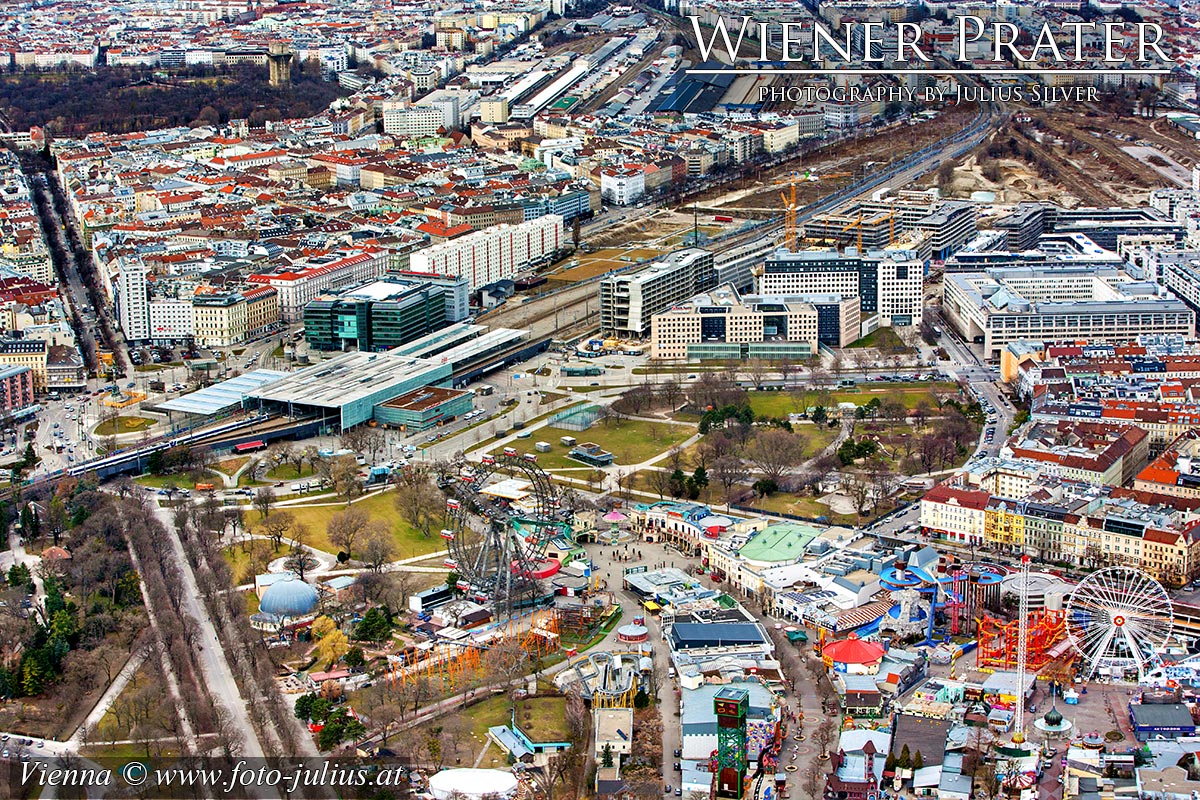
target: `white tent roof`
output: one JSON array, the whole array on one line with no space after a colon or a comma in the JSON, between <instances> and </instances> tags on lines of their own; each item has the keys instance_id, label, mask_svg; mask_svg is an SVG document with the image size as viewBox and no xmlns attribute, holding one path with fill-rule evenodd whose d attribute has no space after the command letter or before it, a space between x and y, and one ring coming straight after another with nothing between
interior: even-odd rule
<instances>
[{"instance_id":1,"label":"white tent roof","mask_svg":"<svg viewBox=\"0 0 1200 800\"><path fill-rule=\"evenodd\" d=\"M486 795L506 797L515 792L518 782L513 774L502 770L461 768L443 770L433 775L429 780L429 789L437 800L447 800L453 793L458 793L469 799L482 797Z\"/></svg>"}]
</instances>

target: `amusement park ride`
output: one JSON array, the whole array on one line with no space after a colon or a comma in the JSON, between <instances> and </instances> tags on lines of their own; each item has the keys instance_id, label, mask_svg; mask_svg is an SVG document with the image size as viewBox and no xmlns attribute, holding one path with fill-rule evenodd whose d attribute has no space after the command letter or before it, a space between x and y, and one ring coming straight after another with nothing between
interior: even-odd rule
<instances>
[{"instance_id":1,"label":"amusement park ride","mask_svg":"<svg viewBox=\"0 0 1200 800\"><path fill-rule=\"evenodd\" d=\"M461 461L451 464L437 479L446 496L444 529L440 532L448 547L444 565L458 575L456 587L464 596L491 609L494 622L469 636L419 645L389 658L389 680L404 682L430 678L452 688L466 688L478 682L488 658L523 657L535 661L562 651L558 611L548 606L554 591L542 582L560 572L561 562L547 554L553 544L555 552L574 550L571 527L549 476L529 454L520 455L511 447L498 456L485 455L478 464ZM577 613L567 616L572 634L580 623ZM581 587L584 594L597 586ZM584 615L583 622L594 621L592 616Z\"/></svg>"},{"instance_id":2,"label":"amusement park ride","mask_svg":"<svg viewBox=\"0 0 1200 800\"><path fill-rule=\"evenodd\" d=\"M891 630L902 636L912 635L924 629L926 634L925 645L936 646L939 642L935 636L935 620L938 612L946 613L949 623L948 634L968 633L988 594L997 590L1007 570L981 561L954 565L945 574L935 573L924 567L911 565L905 557L898 557L891 567L884 568L880 576L880 586L897 595L898 603L881 625L881 630Z\"/></svg>"},{"instance_id":3,"label":"amusement park ride","mask_svg":"<svg viewBox=\"0 0 1200 800\"><path fill-rule=\"evenodd\" d=\"M547 556L547 547L556 537L570 540L571 528L560 509L561 504L549 475L527 456L507 447L500 456L484 455L480 464L456 463L438 481L446 494L446 528L441 532L448 545L445 565L459 576L457 588L478 602L490 605L498 619L546 600L539 591L539 582L558 573L562 565L558 560Z\"/></svg>"}]
</instances>

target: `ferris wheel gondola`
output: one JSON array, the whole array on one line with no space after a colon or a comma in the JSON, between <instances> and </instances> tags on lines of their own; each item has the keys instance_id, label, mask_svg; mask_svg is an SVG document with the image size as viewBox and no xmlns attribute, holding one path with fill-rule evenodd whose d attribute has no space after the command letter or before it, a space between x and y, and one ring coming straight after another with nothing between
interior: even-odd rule
<instances>
[{"instance_id":1,"label":"ferris wheel gondola","mask_svg":"<svg viewBox=\"0 0 1200 800\"><path fill-rule=\"evenodd\" d=\"M467 595L494 604L500 615L534 599L539 590L539 582L556 574L562 566L558 560L547 555L548 544L554 537L570 532L562 517L561 504L549 475L533 460L507 447L501 455L486 455L479 464L456 463L448 466L438 483L449 495L446 504L446 523L441 535L446 541L446 567L457 575L456 586Z\"/></svg>"},{"instance_id":2,"label":"ferris wheel gondola","mask_svg":"<svg viewBox=\"0 0 1200 800\"><path fill-rule=\"evenodd\" d=\"M1067 633L1072 644L1082 657L1084 678L1092 678L1098 671L1112 674L1132 670L1143 676L1148 665L1167 642L1174 627L1171 599L1162 585L1142 571L1127 567L1110 567L1091 573L1073 592L1067 606Z\"/></svg>"}]
</instances>

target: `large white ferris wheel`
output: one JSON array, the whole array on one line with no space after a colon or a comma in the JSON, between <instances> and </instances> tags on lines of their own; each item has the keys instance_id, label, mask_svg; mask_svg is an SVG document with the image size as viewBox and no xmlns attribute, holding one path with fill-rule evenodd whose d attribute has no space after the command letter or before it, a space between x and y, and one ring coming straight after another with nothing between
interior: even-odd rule
<instances>
[{"instance_id":1,"label":"large white ferris wheel","mask_svg":"<svg viewBox=\"0 0 1200 800\"><path fill-rule=\"evenodd\" d=\"M1098 671L1109 671L1113 674L1136 669L1140 679L1153 656L1165 645L1173 627L1172 601L1163 586L1142 571L1127 567L1110 567L1091 573L1073 592L1067 605L1067 630L1070 641L1083 658L1083 676L1089 680Z\"/></svg>"}]
</instances>

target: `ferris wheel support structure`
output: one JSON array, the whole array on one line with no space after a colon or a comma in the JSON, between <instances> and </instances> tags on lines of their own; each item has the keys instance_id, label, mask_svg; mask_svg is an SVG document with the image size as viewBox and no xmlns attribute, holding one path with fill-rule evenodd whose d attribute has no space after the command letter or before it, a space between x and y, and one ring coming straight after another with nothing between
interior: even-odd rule
<instances>
[{"instance_id":1,"label":"ferris wheel support structure","mask_svg":"<svg viewBox=\"0 0 1200 800\"><path fill-rule=\"evenodd\" d=\"M1127 671L1136 669L1139 679L1144 677L1147 667L1156 657L1171 635L1174 623L1171 599L1162 585L1142 571L1128 567L1109 567L1092 573L1074 590L1067 606L1067 630L1069 639L1084 661L1083 676L1090 679L1099 671Z\"/></svg>"}]
</instances>

